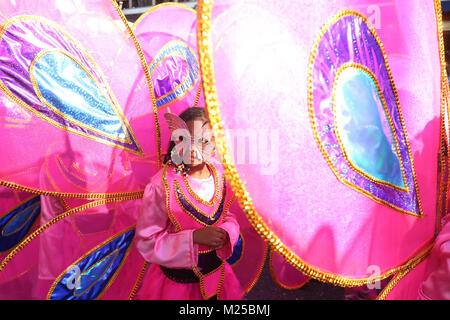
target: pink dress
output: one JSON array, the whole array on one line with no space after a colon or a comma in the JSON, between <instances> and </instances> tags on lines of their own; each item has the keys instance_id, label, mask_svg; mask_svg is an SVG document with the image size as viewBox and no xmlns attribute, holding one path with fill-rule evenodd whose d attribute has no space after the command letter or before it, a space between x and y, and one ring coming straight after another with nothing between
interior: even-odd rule
<instances>
[{"instance_id":1,"label":"pink dress","mask_svg":"<svg viewBox=\"0 0 450 320\"><path fill-rule=\"evenodd\" d=\"M230 266L225 260L231 256L233 248L239 237L239 226L233 213L229 212L228 208L233 199L232 190L225 182L220 165L209 164L211 175L206 179L195 179L187 175L184 180L181 174L176 174L174 168L167 165L155 175L145 189L142 207L136 227L136 246L146 261L151 263L144 278L143 283L136 296L137 299L161 300L182 300L221 299L226 300L242 298L242 289ZM229 242L219 250L215 251L208 247L193 243L193 230L211 225L225 229L229 236Z\"/></svg>"}]
</instances>

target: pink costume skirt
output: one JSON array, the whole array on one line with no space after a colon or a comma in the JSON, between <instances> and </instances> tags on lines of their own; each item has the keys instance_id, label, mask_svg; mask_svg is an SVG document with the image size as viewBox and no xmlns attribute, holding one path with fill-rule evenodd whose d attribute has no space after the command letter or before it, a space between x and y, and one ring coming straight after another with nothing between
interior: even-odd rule
<instances>
[{"instance_id":1,"label":"pink costume skirt","mask_svg":"<svg viewBox=\"0 0 450 320\"><path fill-rule=\"evenodd\" d=\"M135 297L136 300L203 300L201 293L199 282L193 283L182 283L176 282L170 279L164 274L159 265L155 264L151 264L143 280L142 285ZM242 299L242 290L240 284L231 267L228 263L225 263L225 274L223 283L219 295L218 300L238 300Z\"/></svg>"}]
</instances>

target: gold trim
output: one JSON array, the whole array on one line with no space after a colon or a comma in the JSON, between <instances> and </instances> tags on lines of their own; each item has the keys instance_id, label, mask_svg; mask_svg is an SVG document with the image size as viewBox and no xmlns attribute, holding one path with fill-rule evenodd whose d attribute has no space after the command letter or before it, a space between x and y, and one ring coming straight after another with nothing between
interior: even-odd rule
<instances>
[{"instance_id":1,"label":"gold trim","mask_svg":"<svg viewBox=\"0 0 450 320\"><path fill-rule=\"evenodd\" d=\"M183 80L183 81L170 91L161 96L157 98L156 97L157 102L167 97L174 92L188 80L189 76L186 76ZM164 56L154 67L151 73L152 76L154 72L155 72L158 66L164 61L171 57L172 56ZM172 54L181 58L185 62L188 67L190 72L189 64L185 56L184 56L179 52L177 51ZM167 43L161 50L163 50L169 43L174 42L181 42L185 44L184 42L178 40L174 40ZM160 109L170 103L167 103L157 107ZM186 92L190 90L193 86L191 86ZM195 85L195 82L192 84Z\"/></svg>"},{"instance_id":2,"label":"gold trim","mask_svg":"<svg viewBox=\"0 0 450 320\"><path fill-rule=\"evenodd\" d=\"M433 247L434 243L433 243L416 257L413 260L410 265L403 270L402 270L397 274L394 277L388 284L381 292L377 297L376 300L385 300L388 295L394 288L404 276L405 276L413 269L427 258L431 251Z\"/></svg>"},{"instance_id":3,"label":"gold trim","mask_svg":"<svg viewBox=\"0 0 450 320\"><path fill-rule=\"evenodd\" d=\"M132 29L123 13L118 4L116 0L110 0L111 3L125 26L127 31L131 37L132 40L137 50L148 85L150 94L155 124L156 138L157 147L158 163L158 168L162 168L161 149L161 135L158 114L158 110L156 104L156 99L154 94L154 90L152 80L149 71L149 67L147 62L143 51Z\"/></svg>"},{"instance_id":4,"label":"gold trim","mask_svg":"<svg viewBox=\"0 0 450 320\"><path fill-rule=\"evenodd\" d=\"M95 199L108 199L127 198L133 196L142 198L144 192L143 190L123 192L113 193L85 193L87 194L79 193L70 193L54 192L31 188L27 187L14 183L0 180L0 185L13 189L16 189L20 191L41 195L58 197L67 198Z\"/></svg>"},{"instance_id":5,"label":"gold trim","mask_svg":"<svg viewBox=\"0 0 450 320\"><path fill-rule=\"evenodd\" d=\"M33 60L29 69L29 74L32 85L35 92L41 102L56 114L63 118L65 120L73 123L83 128L103 136L112 140L132 145L133 144L129 136L128 132L124 126L123 120L117 112L117 107L110 100L109 95L104 92L102 87L86 67L75 57L69 53L59 49L54 49L50 50L43 50L39 52ZM97 86L108 101L120 122L123 130L127 137L127 139L123 139L119 137L115 137L83 123L64 114L62 112L52 105L43 97L33 72L35 66L43 56L54 52L58 52L73 60L78 66L82 68L91 79ZM66 130L83 136L91 139L95 137L66 126L60 125ZM55 124L59 123L47 117L42 117L30 110L31 112L36 114L44 120L49 122L55 125Z\"/></svg>"},{"instance_id":6,"label":"gold trim","mask_svg":"<svg viewBox=\"0 0 450 320\"><path fill-rule=\"evenodd\" d=\"M445 156L446 148L448 152L448 140L445 123L446 119L445 113L447 105L447 117L449 117L448 112L448 81L446 68L445 49L443 34L444 27L443 25L441 4L439 0L435 0L434 3L437 26L437 32L439 48L439 54L441 70L441 110L440 114L441 118L441 125L440 132L441 130L440 149L440 158L441 172L436 220L438 218L437 224L438 230L440 228L442 208L444 207L446 213L448 206L447 200L448 192L448 181L445 181L445 174L448 169L448 158Z\"/></svg>"},{"instance_id":7,"label":"gold trim","mask_svg":"<svg viewBox=\"0 0 450 320\"><path fill-rule=\"evenodd\" d=\"M133 153L142 157L145 156L138 142L121 109L122 108L113 108L121 121L121 124L127 127L138 150L133 150L106 140L97 137L89 136L83 133L66 127L57 122L46 117L17 97L4 85L3 81L0 80L0 89L11 99L17 104L18 104L36 116L49 123L65 131L68 131L85 137L100 143L106 144L113 147ZM79 42L65 31L61 26L54 22L41 17L29 15L22 15L10 19L0 26L0 43L4 35L8 28L14 23L28 20L35 21L52 26L54 28L60 32L80 50L89 60L98 73L99 76L103 83L107 83L99 67L95 61ZM111 91L110 95L106 95L113 100L112 105L118 106L119 105ZM29 73L33 88L34 84L32 81L32 75ZM41 99L41 97L37 97L48 107ZM41 50L44 51L52 51L50 50ZM35 61L35 58L32 63Z\"/></svg>"},{"instance_id":8,"label":"gold trim","mask_svg":"<svg viewBox=\"0 0 450 320\"><path fill-rule=\"evenodd\" d=\"M198 104L201 93L202 86L201 79L200 82L198 86L196 96L194 100L194 105L192 106L197 107L198 107ZM200 65L199 67L199 75L200 73Z\"/></svg>"},{"instance_id":9,"label":"gold trim","mask_svg":"<svg viewBox=\"0 0 450 320\"><path fill-rule=\"evenodd\" d=\"M246 214L248 219L256 230L265 241L271 246L287 261L296 268L306 275L314 279L340 286L352 287L353 286L361 286L377 279L370 278L354 279L330 273L329 274L307 264L302 260L283 243L278 236L274 234L263 220L258 214L254 206L251 198L232 161L227 149L222 120L220 116L220 112L217 91L215 84L215 79L212 44L211 23L213 1L198 0L198 17L197 34L200 63L203 79L203 86L206 104L210 121L216 140L217 148L222 157L225 174L229 179L232 188L239 201L240 206ZM388 270L385 274L379 276L378 281L386 278L404 269L413 261L409 259L399 267ZM419 194L417 188L415 193Z\"/></svg>"},{"instance_id":10,"label":"gold trim","mask_svg":"<svg viewBox=\"0 0 450 320\"><path fill-rule=\"evenodd\" d=\"M40 205L40 201L28 207L15 214L10 220L2 229L1 233L3 237L9 236L16 233L22 229L28 222L35 213L38 208ZM31 215L30 213L29 215L25 222L23 223L22 224L19 229L17 229L14 231L7 234L4 233L5 230L12 221L18 216L27 210L33 208Z\"/></svg>"},{"instance_id":11,"label":"gold trim","mask_svg":"<svg viewBox=\"0 0 450 320\"><path fill-rule=\"evenodd\" d=\"M179 43L186 47L191 53L196 61L199 68L197 74L197 75L193 81L192 85L187 88L182 94L176 97L170 101L160 106L157 106L158 110L162 110L168 107L177 101L182 100L188 92L194 88L200 77L200 68L198 58L193 49L189 45L189 44L184 41L180 40L173 40L168 42L160 49L155 57L149 66L150 71L150 67L154 60L158 58L158 54L174 43ZM189 70L188 75L184 78L182 82L169 92L160 97L156 98L155 96L156 101L155 103L163 99L173 93L186 82L189 78L190 73L192 69L187 60L185 56L181 55L183 54L175 50L174 54L182 58L185 62ZM150 73L151 77L157 68L162 62L171 56L164 56L153 68L153 69Z\"/></svg>"},{"instance_id":12,"label":"gold trim","mask_svg":"<svg viewBox=\"0 0 450 320\"><path fill-rule=\"evenodd\" d=\"M119 252L119 249L117 249L112 252L99 261L94 264L81 274L80 273L80 278L87 272L97 265L99 263L108 258L114 254L114 256L112 260L109 264L107 269L104 270L100 277L98 277L96 281L95 281L86 289L80 294L77 294L76 292L76 288L74 288L73 293L73 295L77 297L80 296L81 296L89 290L94 285L95 285L106 272L111 266L117 257ZM77 264L78 260L77 262L72 265ZM64 275L66 274L65 272Z\"/></svg>"},{"instance_id":13,"label":"gold trim","mask_svg":"<svg viewBox=\"0 0 450 320\"><path fill-rule=\"evenodd\" d=\"M80 171L82 170L80 169L72 163L72 167L76 170L71 170L65 165L61 159L59 154L55 154L55 159L56 165L59 170L64 178L71 184L77 188L86 191L90 190L73 182L69 175L71 175L75 178L83 182L87 183L89 181L81 175L89 175ZM108 168L109 173L107 177L97 184L95 189L102 187L108 183L111 179L114 172L112 163ZM51 183L54 189L59 190L56 186L55 181L52 181L51 175L48 171L48 162L46 168L47 174L52 183Z\"/></svg>"},{"instance_id":14,"label":"gold trim","mask_svg":"<svg viewBox=\"0 0 450 320\"><path fill-rule=\"evenodd\" d=\"M32 200L34 198L38 196L34 195L29 197L24 200L20 201L18 204L14 205L14 207L10 209L5 213L0 216L0 220L1 219L10 213L26 203ZM39 202L40 204L40 201Z\"/></svg>"},{"instance_id":15,"label":"gold trim","mask_svg":"<svg viewBox=\"0 0 450 320\"><path fill-rule=\"evenodd\" d=\"M146 261L145 261L132 290L130 293L128 300L133 300L140 286L143 279L145 273L150 263Z\"/></svg>"},{"instance_id":16,"label":"gold trim","mask_svg":"<svg viewBox=\"0 0 450 320\"><path fill-rule=\"evenodd\" d=\"M222 210L222 212L220 216L214 223L210 224L205 223L197 218L192 213L185 209L183 205L181 203L177 194L176 195L176 190L174 190L176 200L181 209L190 216L196 221L202 225L207 226L213 226L219 223L224 218L225 218L229 208L234 201L234 197L231 197L229 201L225 203L225 201ZM188 198L184 199L192 206L201 214L206 218L210 218L214 216L217 212L220 207L220 203L211 215L208 215L201 210L196 207ZM177 180L175 178L174 180L174 189L177 187L181 189ZM220 201L221 202L224 197L223 193L222 193Z\"/></svg>"},{"instance_id":17,"label":"gold trim","mask_svg":"<svg viewBox=\"0 0 450 320\"><path fill-rule=\"evenodd\" d=\"M0 180L0 185L26 192L51 196L71 198L84 198L88 199L111 198L136 194L143 193L143 191L138 191L114 193L109 194L107 193L92 193L88 194L70 193L51 192L28 187L12 182ZM81 50L91 61L96 69L100 70L96 63L79 43L63 30L60 26L53 22L40 17L28 15L23 15L12 18L0 26L0 41L9 26L16 21L29 20L36 21L50 25L61 32ZM29 106L12 94L4 85L0 80L0 90L4 91L6 95L15 103L23 107L27 110L29 110ZM156 115L155 122L156 120L157 141L159 141L158 148L158 165L161 161L160 152L160 134L158 120ZM125 149L118 145L112 144L113 147L131 152L140 156L144 155L137 153L130 149ZM129 128L137 147L140 149L137 139L133 136L133 131ZM106 82L100 71L99 75L104 83ZM112 0L110 1L114 4L116 3ZM101 143L106 143L103 139ZM122 112L119 107L119 112Z\"/></svg>"},{"instance_id":18,"label":"gold trim","mask_svg":"<svg viewBox=\"0 0 450 320\"><path fill-rule=\"evenodd\" d=\"M400 212L420 219L424 217L420 197L414 166L414 162L411 153L407 131L404 122L397 90L394 82L384 47L375 29L370 24L365 16L358 11L345 9L341 11L322 27L314 43L310 59L308 75L308 100L310 120L316 142L321 152L329 166L339 181L354 190L366 196L376 202L382 204ZM363 20L371 32L377 43L384 57L384 63L389 76L390 84L395 98L397 111L398 111L402 130L405 136L405 141L409 156L417 200L419 208L419 214L407 211L379 198L375 197L371 193L360 187L352 184L342 177L336 169L331 160L328 153L323 146L318 134L315 121L315 115L313 101L313 92L312 77L315 59L318 53L318 46L323 37L330 27L342 18L347 16L354 16Z\"/></svg>"},{"instance_id":19,"label":"gold trim","mask_svg":"<svg viewBox=\"0 0 450 320\"><path fill-rule=\"evenodd\" d=\"M178 232L182 231L181 226L175 217L174 217L170 208L170 187L168 183L166 175L167 175L168 165L166 164L165 163L161 177L165 190L166 196L166 207L168 214L170 220L175 227L177 232Z\"/></svg>"},{"instance_id":20,"label":"gold trim","mask_svg":"<svg viewBox=\"0 0 450 320\"><path fill-rule=\"evenodd\" d=\"M273 266L273 255L275 252L273 248L270 248L269 259L269 270L273 281L279 286L284 289L289 290L296 290L301 288L311 280L309 277L304 280L305 281L300 284L295 286L289 286L282 283L281 282L277 277Z\"/></svg>"},{"instance_id":21,"label":"gold trim","mask_svg":"<svg viewBox=\"0 0 450 320\"><path fill-rule=\"evenodd\" d=\"M244 291L244 295L248 294L251 291L258 281L260 277L263 270L264 266L265 265L268 252L268 245L265 241L264 243L264 247L265 246L264 250L264 254L262 259L262 263L260 264L259 269L254 279L250 284L246 290Z\"/></svg>"},{"instance_id":22,"label":"gold trim","mask_svg":"<svg viewBox=\"0 0 450 320\"><path fill-rule=\"evenodd\" d=\"M142 14L133 24L131 28L134 32L140 22L148 15L152 12L162 7L171 6L179 7L179 8L188 10L189 11L194 13L195 15L197 12L195 10L188 6L184 5L180 3L176 3L166 2L167 3L162 3L154 6L149 9Z\"/></svg>"},{"instance_id":23,"label":"gold trim","mask_svg":"<svg viewBox=\"0 0 450 320\"><path fill-rule=\"evenodd\" d=\"M14 257L18 253L41 233L54 224L63 219L84 210L88 209L105 204L109 203L133 200L141 198L141 197L130 196L126 198L104 199L93 201L75 208L69 210L57 216L38 228L21 242L20 244L16 246L0 264L0 273L6 266Z\"/></svg>"},{"instance_id":24,"label":"gold trim","mask_svg":"<svg viewBox=\"0 0 450 320\"><path fill-rule=\"evenodd\" d=\"M106 240L95 247L88 252L84 254L74 262L59 275L53 283L46 297L47 300L51 300L51 295L62 277L66 275L73 265L77 265L80 261L84 259L88 256L108 243L114 240L135 228L135 225L127 228L120 233ZM95 299L96 300L100 299L101 297L114 281L114 280L118 274L127 258L131 248L133 240L128 247L120 264L107 284L100 294L99 293ZM101 261L112 255L112 254L120 249L116 249L101 260ZM83 294L99 280L97 279L89 288L84 291L81 295ZM87 270L82 273L85 273L97 264L97 262ZM117 256L118 252L113 260L110 266ZM76 288L74 288L74 296L75 294ZM75 296L80 296L79 294Z\"/></svg>"},{"instance_id":25,"label":"gold trim","mask_svg":"<svg viewBox=\"0 0 450 320\"><path fill-rule=\"evenodd\" d=\"M200 283L201 294L204 300L207 300L211 298L215 295L217 295L217 300L219 300L223 282L224 281L225 269L225 263L226 262L222 261L221 265L207 274L202 274L199 270L197 266L194 266L193 269L194 273L196 274L199 279ZM204 287L204 278L218 271L218 269L221 269L221 273L218 285L216 290L215 293L210 295L210 296L206 295L206 293Z\"/></svg>"},{"instance_id":26,"label":"gold trim","mask_svg":"<svg viewBox=\"0 0 450 320\"><path fill-rule=\"evenodd\" d=\"M137 27L146 17L148 15L154 11L162 7L172 6L177 7L188 10L196 15L196 11L189 7L180 3L165 2L154 6L149 9L145 12L135 21L131 27L131 30L134 32ZM187 90L185 92L182 96L178 97L167 103L158 107L157 106L158 110L162 110L169 107L171 105L185 96L195 85L200 76L200 67L198 74L191 87ZM159 52L169 43L175 41L179 41L186 45L193 54L199 66L200 65L198 59L197 55L195 54L193 49L184 41L180 40L174 40L167 43L163 48L159 50ZM198 101L197 95L193 105L196 106ZM155 98L156 101L163 98L164 96L157 99ZM151 75L153 74L153 70L150 74ZM176 87L178 88L181 84ZM155 67L154 71L156 69L156 65ZM176 90L174 89L172 92ZM200 83L199 86L200 89Z\"/></svg>"},{"instance_id":27,"label":"gold trim","mask_svg":"<svg viewBox=\"0 0 450 320\"><path fill-rule=\"evenodd\" d=\"M237 260L232 264L230 264L230 266L234 266L239 263L242 259L244 255L244 251L246 247L245 241L244 237L241 232L239 234L242 240L242 248L241 255L238 260ZM234 247L234 246L231 249L233 253ZM226 261L228 259L227 257ZM231 246L231 241L230 244Z\"/></svg>"},{"instance_id":28,"label":"gold trim","mask_svg":"<svg viewBox=\"0 0 450 320\"><path fill-rule=\"evenodd\" d=\"M0 219L4 217L10 213L14 210L15 210L22 205L36 197L35 195L34 195L21 202L4 214L0 217ZM24 239L30 235L33 231L35 228L35 227L39 225L39 219L36 219L35 221L28 232L27 233L23 238ZM0 254L5 254L12 251L15 247L15 246L7 250L0 252ZM41 200L39 200L39 205L41 202Z\"/></svg>"},{"instance_id":29,"label":"gold trim","mask_svg":"<svg viewBox=\"0 0 450 320\"><path fill-rule=\"evenodd\" d=\"M187 176L182 175L182 178L188 192L194 199L203 204L207 206L211 206L215 205L218 199L219 195L219 180L217 168L211 163L206 162L206 166L211 169L210 170L214 180L214 189L215 187L213 198L209 201L207 201L198 196L192 188L190 187L189 182L186 177ZM186 198L186 196L182 189L180 187L180 189L182 193ZM223 195L223 181L222 179L222 190L221 194Z\"/></svg>"},{"instance_id":30,"label":"gold trim","mask_svg":"<svg viewBox=\"0 0 450 320\"><path fill-rule=\"evenodd\" d=\"M374 73L366 66L352 62L348 62L341 65L336 72L333 86L332 101L332 106L334 121L334 131L343 155L349 166L355 171L370 181L403 192L409 193L409 187L407 182L403 165L403 161L401 156L395 127L388 109L386 101L378 81ZM397 186L393 184L376 178L370 175L365 172L352 162L348 155L342 142L337 123L336 104L336 85L343 71L350 68L357 69L369 75L375 85L384 110L390 126L395 143L403 180L405 188Z\"/></svg>"},{"instance_id":31,"label":"gold trim","mask_svg":"<svg viewBox=\"0 0 450 320\"><path fill-rule=\"evenodd\" d=\"M65 199L63 198L58 198L64 209L66 211L70 210L71 208L67 203Z\"/></svg>"}]
</instances>

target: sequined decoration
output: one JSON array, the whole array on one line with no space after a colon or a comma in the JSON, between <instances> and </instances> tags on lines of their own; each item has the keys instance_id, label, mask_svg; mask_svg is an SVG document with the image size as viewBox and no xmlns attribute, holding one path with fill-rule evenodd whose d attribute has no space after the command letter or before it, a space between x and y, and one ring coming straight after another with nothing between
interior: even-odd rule
<instances>
[{"instance_id":1,"label":"sequined decoration","mask_svg":"<svg viewBox=\"0 0 450 320\"><path fill-rule=\"evenodd\" d=\"M52 22L39 17L29 16L19 16L8 21L4 24L0 38L0 89L6 93L10 98L41 119L63 130L115 147L129 151L136 154L142 155L142 151L129 124L96 63L82 46L59 26Z\"/></svg>"},{"instance_id":2,"label":"sequined decoration","mask_svg":"<svg viewBox=\"0 0 450 320\"><path fill-rule=\"evenodd\" d=\"M99 298L108 285L114 278L127 256L135 234L135 229L133 228L121 233L92 250L75 262L63 273L56 279L47 295L47 300L91 300Z\"/></svg>"},{"instance_id":3,"label":"sequined decoration","mask_svg":"<svg viewBox=\"0 0 450 320\"><path fill-rule=\"evenodd\" d=\"M341 182L370 198L403 213L415 216L422 215L413 165L406 131L404 127L399 100L381 40L362 14L347 10L334 21L323 28L317 40L311 57L309 81L309 108L313 130L320 148L331 169Z\"/></svg>"},{"instance_id":4,"label":"sequined decoration","mask_svg":"<svg viewBox=\"0 0 450 320\"><path fill-rule=\"evenodd\" d=\"M196 208L194 206L184 195L179 185L175 179L174 186L176 198L178 202L184 211L190 214L195 218L201 223L207 225L212 225L218 221L222 215L226 196L226 184L225 180L224 180L221 198L218 206L214 212L213 215L209 216L205 214Z\"/></svg>"},{"instance_id":5,"label":"sequined decoration","mask_svg":"<svg viewBox=\"0 0 450 320\"><path fill-rule=\"evenodd\" d=\"M26 201L5 214L0 220L0 252L6 252L20 243L30 231L40 214L40 196L36 196Z\"/></svg>"},{"instance_id":6,"label":"sequined decoration","mask_svg":"<svg viewBox=\"0 0 450 320\"><path fill-rule=\"evenodd\" d=\"M152 77L156 100L157 108L161 109L169 105L173 102L180 99L193 88L199 78L199 64L196 56L193 50L184 42L179 40L169 42L157 53L150 66L150 70Z\"/></svg>"}]
</instances>

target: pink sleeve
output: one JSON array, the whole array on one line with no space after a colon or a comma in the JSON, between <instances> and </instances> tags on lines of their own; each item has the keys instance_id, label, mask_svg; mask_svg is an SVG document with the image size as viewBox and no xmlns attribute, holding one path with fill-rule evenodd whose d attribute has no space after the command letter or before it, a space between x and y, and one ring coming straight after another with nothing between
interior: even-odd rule
<instances>
[{"instance_id":1,"label":"pink sleeve","mask_svg":"<svg viewBox=\"0 0 450 320\"><path fill-rule=\"evenodd\" d=\"M197 264L198 260L198 245L193 243L193 230L185 230L178 232L170 232L173 226L168 216L166 206L166 199L165 191L158 173L147 186L144 193L142 206L136 228L136 247L146 261L172 268L191 268Z\"/></svg>"},{"instance_id":2,"label":"pink sleeve","mask_svg":"<svg viewBox=\"0 0 450 320\"><path fill-rule=\"evenodd\" d=\"M229 240L224 247L216 251L217 255L220 259L225 260L232 255L233 249L237 242L239 238L240 231L240 227L236 219L234 214L232 212L228 211L223 223L219 227L228 232Z\"/></svg>"}]
</instances>

